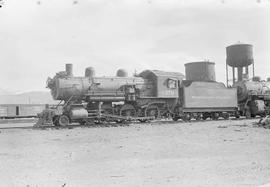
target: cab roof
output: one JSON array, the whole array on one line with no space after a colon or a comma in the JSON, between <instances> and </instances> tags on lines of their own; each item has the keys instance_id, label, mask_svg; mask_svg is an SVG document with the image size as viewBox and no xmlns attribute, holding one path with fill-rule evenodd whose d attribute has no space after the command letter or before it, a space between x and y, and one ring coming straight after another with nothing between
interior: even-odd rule
<instances>
[{"instance_id":1,"label":"cab roof","mask_svg":"<svg viewBox=\"0 0 270 187\"><path fill-rule=\"evenodd\" d=\"M183 80L185 76L182 73L178 72L171 72L156 70L146 70L142 72L138 75L144 78L149 78L154 76L157 77L167 77L174 78L178 80Z\"/></svg>"}]
</instances>

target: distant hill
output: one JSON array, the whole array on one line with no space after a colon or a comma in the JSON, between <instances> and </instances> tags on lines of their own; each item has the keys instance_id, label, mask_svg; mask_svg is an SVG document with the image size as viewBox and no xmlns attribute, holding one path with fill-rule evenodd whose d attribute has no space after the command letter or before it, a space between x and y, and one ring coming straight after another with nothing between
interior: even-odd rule
<instances>
[{"instance_id":1,"label":"distant hill","mask_svg":"<svg viewBox=\"0 0 270 187\"><path fill-rule=\"evenodd\" d=\"M2 89L0 89L0 104L47 104L45 103L51 104L55 104L59 102L59 101L54 101L49 91L48 92L42 91L38 91L28 92L17 94L10 94L4 90Z\"/></svg>"},{"instance_id":2,"label":"distant hill","mask_svg":"<svg viewBox=\"0 0 270 187\"><path fill-rule=\"evenodd\" d=\"M13 93L5 89L0 88L0 95L9 95Z\"/></svg>"}]
</instances>

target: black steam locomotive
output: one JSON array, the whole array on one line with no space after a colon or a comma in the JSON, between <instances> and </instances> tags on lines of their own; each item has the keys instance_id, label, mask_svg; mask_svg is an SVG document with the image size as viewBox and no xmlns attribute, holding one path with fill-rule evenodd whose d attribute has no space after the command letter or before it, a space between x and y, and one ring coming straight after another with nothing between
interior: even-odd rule
<instances>
[{"instance_id":1,"label":"black steam locomotive","mask_svg":"<svg viewBox=\"0 0 270 187\"><path fill-rule=\"evenodd\" d=\"M167 118L187 120L194 118L198 120L208 118L217 119L221 117L226 119L230 116L237 116L237 91L233 88L226 88L224 84L215 81L215 76L213 71L214 63L208 62L198 62L194 63L186 64L187 69L191 67L194 71L187 70L186 74L189 78L185 80L183 74L175 72L169 72L154 70L146 70L135 76L129 77L124 70L118 70L117 76L107 77L96 77L93 68L86 68L84 77L74 77L72 71L72 64L66 64L66 71L57 73L53 79L49 78L47 82L47 87L51 89L51 93L54 99L63 101L62 108L60 112L53 114L53 120L54 124L64 126L72 122L86 123L90 121L114 121L137 120L141 122L158 118ZM205 71L195 72L201 64L205 67Z\"/></svg>"},{"instance_id":2,"label":"black steam locomotive","mask_svg":"<svg viewBox=\"0 0 270 187\"><path fill-rule=\"evenodd\" d=\"M231 116L237 117L244 116L248 118L258 115L263 116L269 114L270 108L270 81L261 81L254 76L254 65L253 68L253 80L248 79L249 65L254 64L252 53L252 46L248 44L237 44L226 47L227 55L226 67L227 73L227 87L222 83L216 82L214 64L213 62L196 62L185 64L186 70L186 79L182 73L161 71L155 70L146 70L134 76L127 76L127 74L123 69L118 70L116 76L106 77L97 77L92 67L86 68L84 77L74 77L72 71L72 64L66 64L66 71L59 72L52 78L48 78L47 87L51 89L51 94L55 100L61 100L56 110L51 111L44 116L50 116L47 121L51 121L55 125L65 126L71 122L87 123L92 122L137 120L141 122L159 118L171 118L175 120L181 119L185 121L193 119L197 120L210 118L214 120L220 118L228 119ZM232 66L233 86L228 86L228 66ZM237 81L235 77L235 68L237 68Z\"/></svg>"}]
</instances>

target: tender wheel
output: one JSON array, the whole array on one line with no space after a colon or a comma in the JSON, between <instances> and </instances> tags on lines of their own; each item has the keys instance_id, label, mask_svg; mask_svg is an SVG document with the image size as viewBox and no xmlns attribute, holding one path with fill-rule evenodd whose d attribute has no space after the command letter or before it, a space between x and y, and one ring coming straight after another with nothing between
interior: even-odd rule
<instances>
[{"instance_id":1,"label":"tender wheel","mask_svg":"<svg viewBox=\"0 0 270 187\"><path fill-rule=\"evenodd\" d=\"M218 120L219 116L219 114L217 113L213 113L212 112L211 117L213 120Z\"/></svg>"},{"instance_id":2,"label":"tender wheel","mask_svg":"<svg viewBox=\"0 0 270 187\"><path fill-rule=\"evenodd\" d=\"M202 114L197 114L196 118L194 118L198 121L202 119Z\"/></svg>"},{"instance_id":3,"label":"tender wheel","mask_svg":"<svg viewBox=\"0 0 270 187\"><path fill-rule=\"evenodd\" d=\"M206 116L203 116L202 119L205 120L209 117Z\"/></svg>"},{"instance_id":4,"label":"tender wheel","mask_svg":"<svg viewBox=\"0 0 270 187\"><path fill-rule=\"evenodd\" d=\"M229 120L229 114L228 113L224 113L223 116L223 118L227 120L228 118Z\"/></svg>"},{"instance_id":5,"label":"tender wheel","mask_svg":"<svg viewBox=\"0 0 270 187\"><path fill-rule=\"evenodd\" d=\"M210 114L208 113L203 113L202 119L205 120L210 117Z\"/></svg>"},{"instance_id":6,"label":"tender wheel","mask_svg":"<svg viewBox=\"0 0 270 187\"><path fill-rule=\"evenodd\" d=\"M60 115L62 116L59 116L58 122L60 126L65 126L69 125L69 120L68 116L64 115Z\"/></svg>"},{"instance_id":7,"label":"tender wheel","mask_svg":"<svg viewBox=\"0 0 270 187\"><path fill-rule=\"evenodd\" d=\"M182 118L182 120L188 122L186 121L190 121L192 117L191 116L190 114L185 114Z\"/></svg>"}]
</instances>

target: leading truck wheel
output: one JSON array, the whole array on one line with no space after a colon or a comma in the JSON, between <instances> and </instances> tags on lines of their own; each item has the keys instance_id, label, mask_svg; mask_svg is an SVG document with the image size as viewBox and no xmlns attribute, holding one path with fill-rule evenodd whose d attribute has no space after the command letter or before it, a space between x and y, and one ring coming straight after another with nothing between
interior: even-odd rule
<instances>
[{"instance_id":1,"label":"leading truck wheel","mask_svg":"<svg viewBox=\"0 0 270 187\"><path fill-rule=\"evenodd\" d=\"M58 120L58 122L60 126L65 126L69 125L69 120L68 116L65 115L61 115Z\"/></svg>"}]
</instances>

